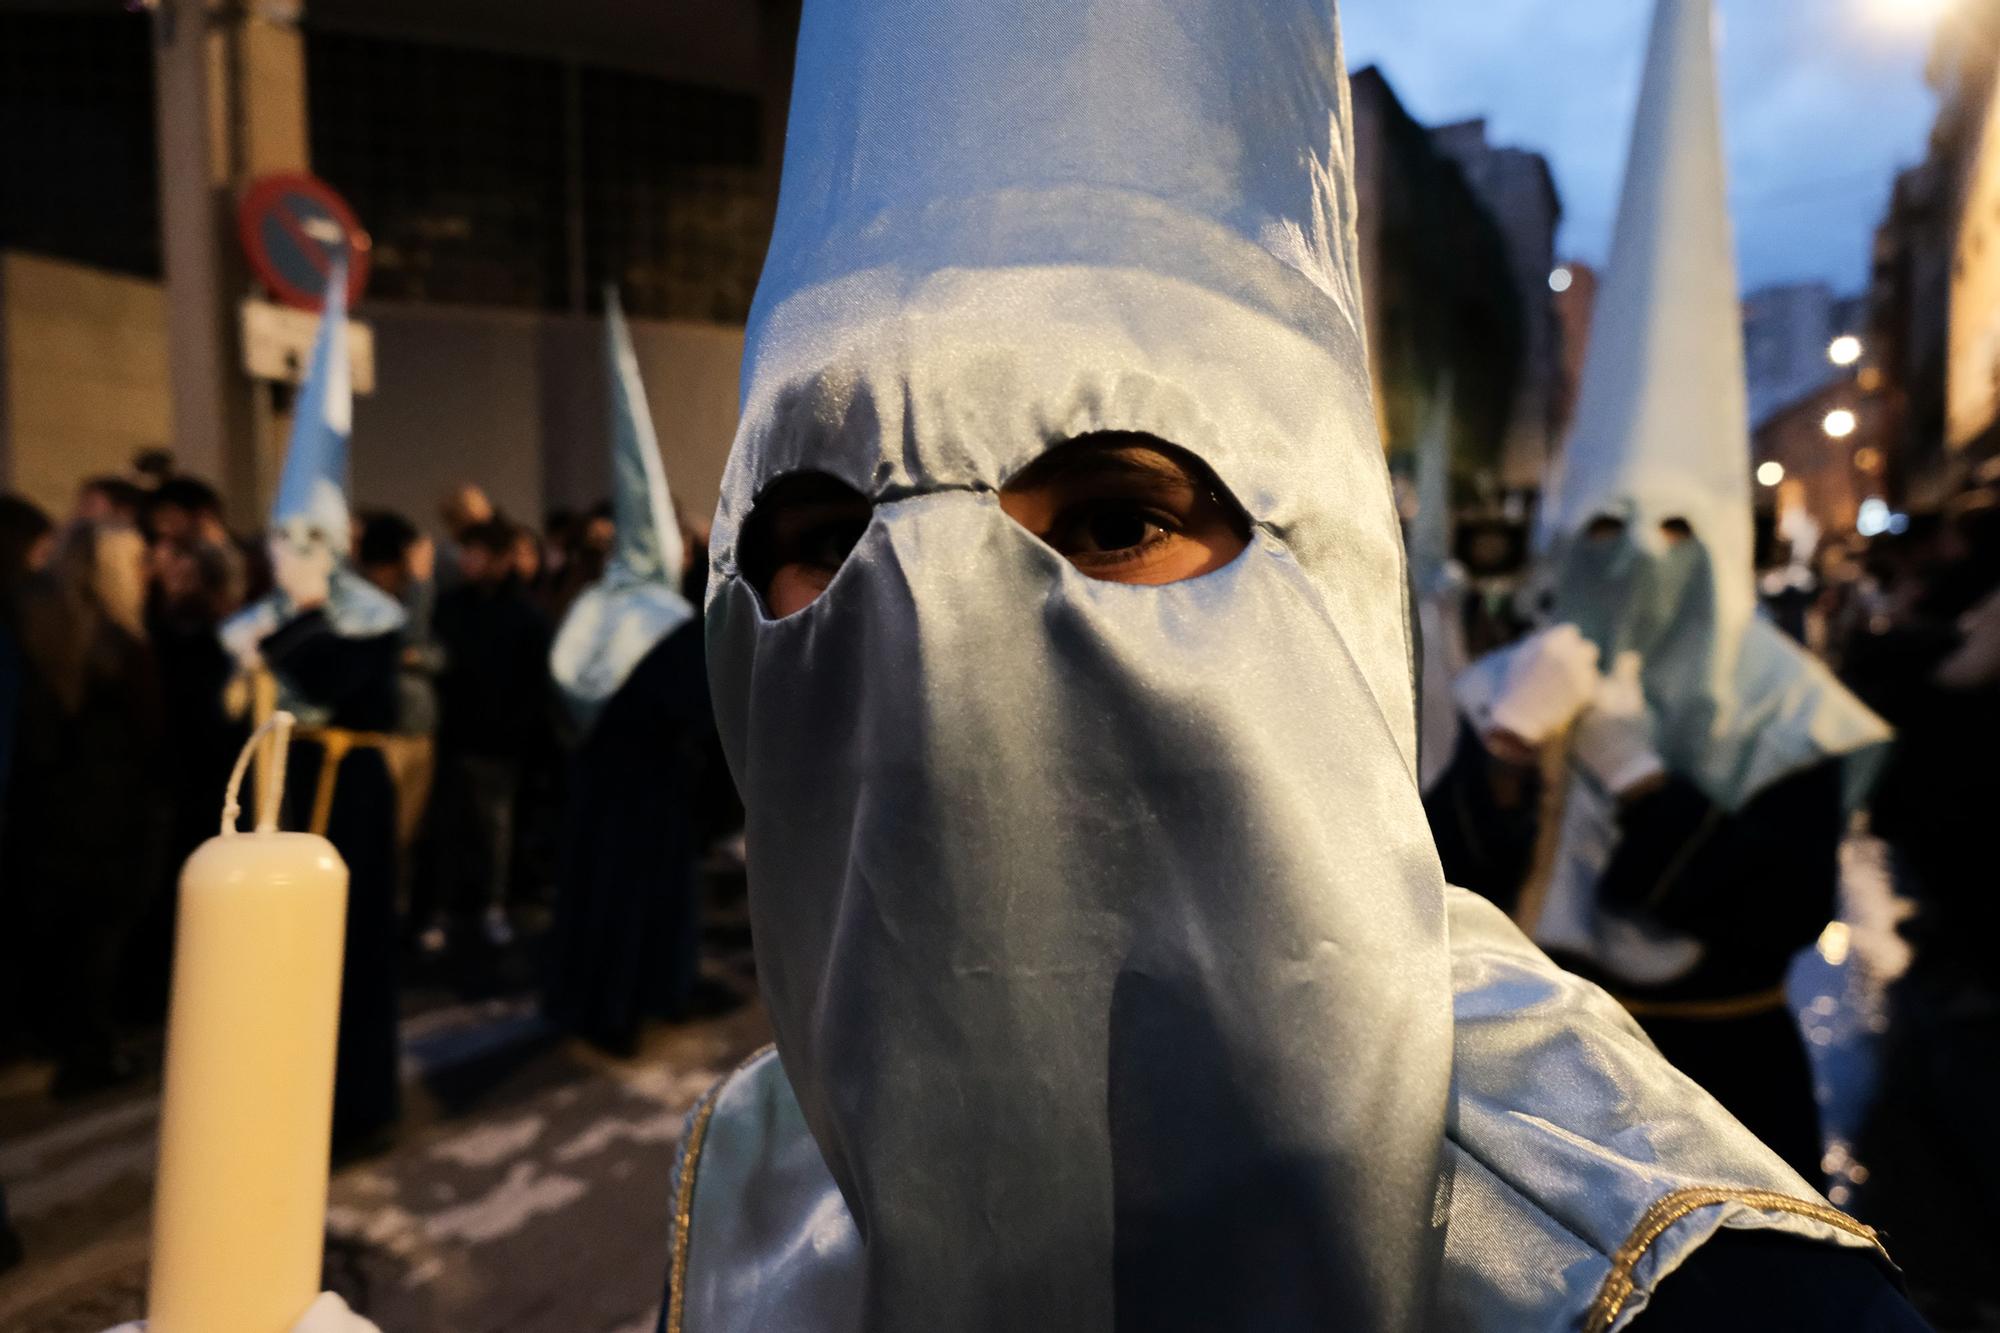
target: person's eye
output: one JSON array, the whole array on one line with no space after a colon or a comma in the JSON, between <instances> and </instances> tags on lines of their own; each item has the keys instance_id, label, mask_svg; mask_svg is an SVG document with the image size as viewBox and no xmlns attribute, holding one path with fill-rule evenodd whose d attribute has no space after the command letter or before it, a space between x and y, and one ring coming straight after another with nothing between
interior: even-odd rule
<instances>
[{"instance_id":1,"label":"person's eye","mask_svg":"<svg viewBox=\"0 0 2000 1333\"><path fill-rule=\"evenodd\" d=\"M781 539L779 564L798 564L830 572L837 571L864 534L868 521L866 517L846 515L812 522Z\"/></svg>"},{"instance_id":2,"label":"person's eye","mask_svg":"<svg viewBox=\"0 0 2000 1333\"><path fill-rule=\"evenodd\" d=\"M1221 567L1243 550L1248 540L1248 522L1197 457L1152 436L1111 433L1080 437L1055 446L1001 487L1001 510L1085 574L1106 581L1157 585L1191 578Z\"/></svg>"},{"instance_id":3,"label":"person's eye","mask_svg":"<svg viewBox=\"0 0 2000 1333\"><path fill-rule=\"evenodd\" d=\"M1055 549L1081 567L1106 568L1145 560L1179 538L1184 526L1179 517L1158 506L1131 499L1107 498L1088 500L1070 506L1058 515L1045 538Z\"/></svg>"}]
</instances>

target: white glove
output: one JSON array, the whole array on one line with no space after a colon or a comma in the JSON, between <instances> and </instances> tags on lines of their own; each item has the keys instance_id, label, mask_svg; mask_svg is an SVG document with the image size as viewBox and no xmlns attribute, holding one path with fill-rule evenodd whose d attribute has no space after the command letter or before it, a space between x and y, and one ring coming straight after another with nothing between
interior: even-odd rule
<instances>
[{"instance_id":1,"label":"white glove","mask_svg":"<svg viewBox=\"0 0 2000 1333\"><path fill-rule=\"evenodd\" d=\"M1957 624L1962 636L1960 645L1936 671L1936 682L1949 689L1974 690L2000 682L2000 594L1994 594L1965 614Z\"/></svg>"},{"instance_id":2,"label":"white glove","mask_svg":"<svg viewBox=\"0 0 2000 1333\"><path fill-rule=\"evenodd\" d=\"M281 622L277 608L269 599L264 599L239 612L223 623L219 633L225 648L244 670L253 670L262 665L259 647L264 639L279 628Z\"/></svg>"},{"instance_id":3,"label":"white glove","mask_svg":"<svg viewBox=\"0 0 2000 1333\"><path fill-rule=\"evenodd\" d=\"M331 551L320 545L299 546L284 535L272 535L268 544L274 582L296 610L308 610L324 605L328 598L334 559Z\"/></svg>"},{"instance_id":4,"label":"white glove","mask_svg":"<svg viewBox=\"0 0 2000 1333\"><path fill-rule=\"evenodd\" d=\"M1610 674L1597 679L1593 700L1577 722L1570 741L1574 758L1611 793L1621 795L1666 771L1655 749L1654 723L1646 706L1641 683L1641 657L1633 651L1620 654Z\"/></svg>"},{"instance_id":5,"label":"white glove","mask_svg":"<svg viewBox=\"0 0 2000 1333\"><path fill-rule=\"evenodd\" d=\"M340 1296L331 1292L321 1294L292 1327L288 1333L381 1333L377 1326L352 1312ZM116 1327L107 1333L146 1333L146 1321L138 1321Z\"/></svg>"},{"instance_id":6,"label":"white glove","mask_svg":"<svg viewBox=\"0 0 2000 1333\"><path fill-rule=\"evenodd\" d=\"M320 1295L292 1328L290 1333L381 1333L376 1325L351 1311L342 1297L335 1293L325 1292Z\"/></svg>"},{"instance_id":7,"label":"white glove","mask_svg":"<svg viewBox=\"0 0 2000 1333\"><path fill-rule=\"evenodd\" d=\"M1583 637L1573 624L1560 624L1535 634L1513 649L1484 719L1474 718L1484 733L1503 731L1530 745L1539 745L1568 726L1591 701L1597 687L1598 648Z\"/></svg>"}]
</instances>

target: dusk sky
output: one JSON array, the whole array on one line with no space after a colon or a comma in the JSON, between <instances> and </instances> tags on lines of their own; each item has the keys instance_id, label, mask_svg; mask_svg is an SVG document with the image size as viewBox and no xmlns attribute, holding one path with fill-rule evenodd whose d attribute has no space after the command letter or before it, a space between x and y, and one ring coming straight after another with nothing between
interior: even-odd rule
<instances>
[{"instance_id":1,"label":"dusk sky","mask_svg":"<svg viewBox=\"0 0 2000 1333\"><path fill-rule=\"evenodd\" d=\"M1944 0L1719 0L1723 107L1742 281L1745 287L1823 277L1846 294L1865 282L1871 238L1897 169L1921 160L1936 101L1922 78L1932 19ZM1539 150L1550 157L1567 214L1559 246L1566 255L1601 264L1608 250L1653 0L1342 0L1350 67L1379 64L1411 114L1430 125L1485 114L1493 142Z\"/></svg>"}]
</instances>

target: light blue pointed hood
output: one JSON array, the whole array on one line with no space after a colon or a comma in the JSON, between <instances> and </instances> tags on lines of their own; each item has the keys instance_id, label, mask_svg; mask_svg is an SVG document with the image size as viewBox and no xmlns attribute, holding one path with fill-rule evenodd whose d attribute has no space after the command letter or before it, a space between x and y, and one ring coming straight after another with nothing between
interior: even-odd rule
<instances>
[{"instance_id":1,"label":"light blue pointed hood","mask_svg":"<svg viewBox=\"0 0 2000 1333\"><path fill-rule=\"evenodd\" d=\"M558 689L578 724L587 730L607 702L658 643L693 617L693 608L677 589L685 552L630 335L615 290L606 294L607 369L613 421L611 459L616 538L604 577L577 598L566 615L551 650L551 669Z\"/></svg>"},{"instance_id":2,"label":"light blue pointed hood","mask_svg":"<svg viewBox=\"0 0 2000 1333\"><path fill-rule=\"evenodd\" d=\"M347 276L344 264L337 264L329 276L326 299L305 382L296 400L289 443L270 518L270 537L301 549L326 551L333 559L325 611L333 631L345 638L371 638L400 629L408 618L401 604L358 575L349 564L352 541L350 512L345 491L353 408L346 311ZM283 592L275 591L240 611L221 627L222 639L235 650L241 643L253 643L295 614ZM323 710L281 689L281 705L309 720Z\"/></svg>"},{"instance_id":3,"label":"light blue pointed hood","mask_svg":"<svg viewBox=\"0 0 2000 1333\"><path fill-rule=\"evenodd\" d=\"M346 269L338 263L329 277L328 289L306 379L296 400L286 455L270 518L270 530L299 544L320 543L344 558L351 553L350 513L345 491L353 408L351 370L346 327Z\"/></svg>"}]
</instances>

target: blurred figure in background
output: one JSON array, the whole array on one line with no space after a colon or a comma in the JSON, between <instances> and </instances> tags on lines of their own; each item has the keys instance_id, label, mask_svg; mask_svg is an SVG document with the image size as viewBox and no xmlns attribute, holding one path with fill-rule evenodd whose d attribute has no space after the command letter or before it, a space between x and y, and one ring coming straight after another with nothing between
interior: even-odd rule
<instances>
[{"instance_id":1,"label":"blurred figure in background","mask_svg":"<svg viewBox=\"0 0 2000 1333\"><path fill-rule=\"evenodd\" d=\"M146 501L146 492L132 482L116 476L98 476L85 481L79 488L73 518L86 522L118 524L136 527L140 523Z\"/></svg>"},{"instance_id":2,"label":"blurred figure in background","mask_svg":"<svg viewBox=\"0 0 2000 1333\"><path fill-rule=\"evenodd\" d=\"M547 602L553 620L560 620L583 590L595 584L604 577L615 536L612 504L607 501L598 504L579 516L569 516L564 528L563 556L558 573L552 581Z\"/></svg>"},{"instance_id":3,"label":"blurred figure in background","mask_svg":"<svg viewBox=\"0 0 2000 1333\"><path fill-rule=\"evenodd\" d=\"M552 741L546 707L548 624L519 580L514 526L497 517L468 528L460 536L459 583L439 596L434 630L445 660L439 680L438 777L436 817L438 888L442 904L461 932L476 924L495 948L510 944L514 933L506 899L513 880L517 809L527 766L548 757Z\"/></svg>"},{"instance_id":4,"label":"blurred figure in background","mask_svg":"<svg viewBox=\"0 0 2000 1333\"><path fill-rule=\"evenodd\" d=\"M436 907L416 848L421 838L435 780L438 707L436 682L444 660L433 633L436 596L434 544L398 513L378 512L365 517L357 552L361 576L403 606L407 619L397 686L397 716L394 741L386 749L398 797L397 834L399 901L405 922L429 923Z\"/></svg>"},{"instance_id":5,"label":"blurred figure in background","mask_svg":"<svg viewBox=\"0 0 2000 1333\"><path fill-rule=\"evenodd\" d=\"M1608 270L1598 294L1571 434L1545 500L1550 627L1515 647L1479 660L1460 679L1457 696L1479 740L1466 745L1430 803L1447 880L1488 893L1560 964L1612 992L1665 1054L1810 1183L1822 1180L1823 1145L1812 1070L1783 985L1790 962L1837 914L1841 839L1886 750L1890 729L1757 608L1758 549L1740 302L1717 101L1713 16L1709 0L1663 0L1656 13ZM1504 788L1535 793L1506 805Z\"/></svg>"},{"instance_id":6,"label":"blurred figure in background","mask_svg":"<svg viewBox=\"0 0 2000 1333\"><path fill-rule=\"evenodd\" d=\"M531 528L524 524L518 524L513 527L514 539L511 553L514 575L524 589L539 594L544 574L544 550L541 537Z\"/></svg>"},{"instance_id":7,"label":"blurred figure in background","mask_svg":"<svg viewBox=\"0 0 2000 1333\"><path fill-rule=\"evenodd\" d=\"M396 799L386 753L398 716L397 680L406 615L401 605L356 573L349 562L352 526L344 488L351 414L346 340L332 333L344 326L345 273L336 267L306 383L298 401L267 542L276 588L223 625L221 639L253 678L267 669L277 686L277 705L299 717L289 760L287 827L320 831L336 847L350 869L333 1121L336 1151L353 1152L381 1146L399 1108L398 935L396 908Z\"/></svg>"},{"instance_id":8,"label":"blurred figure in background","mask_svg":"<svg viewBox=\"0 0 2000 1333\"><path fill-rule=\"evenodd\" d=\"M163 728L160 685L145 629L146 548L135 527L82 520L66 529L48 569L23 590L19 621L27 668L8 793L6 892L18 901L27 953L25 979L43 1038L57 1062L55 1095L77 1095L121 1081L135 1072L118 1047L114 1006L127 938L160 887L166 814L161 771Z\"/></svg>"},{"instance_id":9,"label":"blurred figure in background","mask_svg":"<svg viewBox=\"0 0 2000 1333\"><path fill-rule=\"evenodd\" d=\"M464 535L474 527L492 521L496 516L496 510L482 488L471 482L464 482L454 489L440 502L438 513L444 538L439 551L438 574L441 588L452 586L456 582L462 562L461 555Z\"/></svg>"},{"instance_id":10,"label":"blurred figure in background","mask_svg":"<svg viewBox=\"0 0 2000 1333\"><path fill-rule=\"evenodd\" d=\"M27 683L28 666L20 633L19 598L29 579L45 568L53 550L54 525L44 512L27 500L10 494L0 496L0 1049L4 1049L22 1010L19 988L25 959L21 893L10 892L12 864L8 857L8 791L19 734L21 706Z\"/></svg>"},{"instance_id":11,"label":"blurred figure in background","mask_svg":"<svg viewBox=\"0 0 2000 1333\"><path fill-rule=\"evenodd\" d=\"M680 593L697 610L703 605L709 572L709 545L712 524L708 517L691 514L675 504L675 516L686 545L682 574L679 581Z\"/></svg>"},{"instance_id":12,"label":"blurred figure in background","mask_svg":"<svg viewBox=\"0 0 2000 1333\"><path fill-rule=\"evenodd\" d=\"M1999 1233L1986 1202L2000 1189L2000 1171L1991 1149L1992 1116L2000 1095L2000 892L1996 892L1996 814L2000 812L2000 508L1989 493L1965 497L1921 546L1894 542L1880 563L1891 584L1873 623L1847 642L1846 677L1897 728L1897 740L1872 804L1873 831L1890 844L1897 889L1915 902L1903 931L1914 947L1911 965L1890 991L1890 1027L1879 1101L1856 1155L1870 1170L1857 1211L1895 1237L1900 1261L1943 1324L1981 1326L2000 1316L1984 1273Z\"/></svg>"},{"instance_id":13,"label":"blurred figure in background","mask_svg":"<svg viewBox=\"0 0 2000 1333\"><path fill-rule=\"evenodd\" d=\"M147 604L147 627L159 673L165 724L163 766L169 821L159 889L134 935L123 995L134 1017L155 1021L164 1014L169 981L180 866L215 831L218 802L243 736L242 720L229 717L224 698L236 665L218 638L219 627L240 605L242 569L233 543L208 540L191 526L175 537L155 539L151 553L152 582Z\"/></svg>"},{"instance_id":14,"label":"blurred figure in background","mask_svg":"<svg viewBox=\"0 0 2000 1333\"><path fill-rule=\"evenodd\" d=\"M696 867L717 793L730 791L710 708L700 618L680 591L687 558L626 328L614 294L606 308L614 428L612 459L616 536L604 578L577 596L555 640L549 665L576 734L545 1007L551 1018L613 1053L631 1053L647 1018L686 1016L699 973L700 887Z\"/></svg>"},{"instance_id":15,"label":"blurred figure in background","mask_svg":"<svg viewBox=\"0 0 2000 1333\"><path fill-rule=\"evenodd\" d=\"M29 501L13 495L0 495L0 1052L11 1048L15 1022L23 1011L19 989L25 956L19 894L9 895L7 828L8 788L17 733L19 708L27 676L16 612L18 590L27 579L45 567L53 546L53 526L47 515ZM23 1247L9 1220L4 1180L0 1180L0 1274L19 1264Z\"/></svg>"},{"instance_id":16,"label":"blurred figure in background","mask_svg":"<svg viewBox=\"0 0 2000 1333\"><path fill-rule=\"evenodd\" d=\"M203 543L227 544L229 540L220 498L212 486L194 477L177 475L164 480L149 496L145 508L145 524L151 541L176 543L187 546Z\"/></svg>"}]
</instances>

